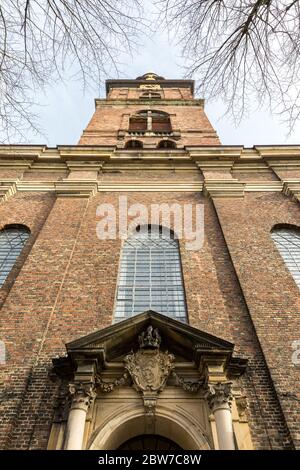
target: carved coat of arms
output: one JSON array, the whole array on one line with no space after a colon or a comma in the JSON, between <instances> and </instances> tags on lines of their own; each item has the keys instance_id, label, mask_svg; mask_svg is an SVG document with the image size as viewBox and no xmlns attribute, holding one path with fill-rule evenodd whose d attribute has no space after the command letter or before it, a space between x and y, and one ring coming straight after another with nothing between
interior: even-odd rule
<instances>
[{"instance_id":1,"label":"carved coat of arms","mask_svg":"<svg viewBox=\"0 0 300 470\"><path fill-rule=\"evenodd\" d=\"M170 374L175 366L174 361L175 359L173 355L168 353L168 351L162 352L159 348L161 340L158 331L149 325L148 329L139 336L140 349L134 353L133 352L126 356L124 362L125 368L129 373L132 378L136 389L143 392L159 392L163 389Z\"/></svg>"},{"instance_id":2,"label":"carved coat of arms","mask_svg":"<svg viewBox=\"0 0 300 470\"><path fill-rule=\"evenodd\" d=\"M162 390L165 385L171 371L174 367L174 356L166 352L162 352L159 350L153 350L141 349L134 353L129 354L125 359L125 368L130 374L135 385L135 388L144 392L149 391L154 391L158 392Z\"/></svg>"}]
</instances>

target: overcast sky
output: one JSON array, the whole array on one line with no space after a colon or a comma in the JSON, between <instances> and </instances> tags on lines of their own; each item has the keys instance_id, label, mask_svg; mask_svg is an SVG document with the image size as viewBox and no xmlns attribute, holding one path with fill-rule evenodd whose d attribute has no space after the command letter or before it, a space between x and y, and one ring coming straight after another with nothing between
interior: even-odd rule
<instances>
[{"instance_id":1,"label":"overcast sky","mask_svg":"<svg viewBox=\"0 0 300 470\"><path fill-rule=\"evenodd\" d=\"M86 126L94 111L94 98L98 97L105 98L104 84L99 84L99 92L89 90L83 93L81 83L74 81L65 84L57 85L47 89L46 93L35 97L42 106L39 110L40 118L40 123L46 133L45 138L28 134L28 140L32 143L45 143L49 146L77 143L83 130ZM229 117L224 117L224 107L221 102L213 103L207 101L205 106L206 112L224 145L243 145L247 147L265 144L300 144L300 121L292 134L288 136L288 129L277 116L271 116L269 112L265 111L256 112L244 119L238 128L231 122ZM183 67L184 63L180 56L178 47L169 43L166 34L160 32L150 39L140 38L141 45L138 52L132 57L120 57L124 63L119 78L128 78L134 79L148 71L152 71L167 78L183 78L184 74ZM107 78L118 78L115 76Z\"/></svg>"}]
</instances>

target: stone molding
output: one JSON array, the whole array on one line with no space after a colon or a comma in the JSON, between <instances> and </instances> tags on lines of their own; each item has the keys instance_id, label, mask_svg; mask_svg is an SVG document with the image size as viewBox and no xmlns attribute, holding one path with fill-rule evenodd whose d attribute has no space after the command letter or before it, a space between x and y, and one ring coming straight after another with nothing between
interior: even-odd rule
<instances>
[{"instance_id":1,"label":"stone molding","mask_svg":"<svg viewBox=\"0 0 300 470\"><path fill-rule=\"evenodd\" d=\"M53 163L63 163L67 166L79 162L98 164L103 164L108 161L113 157L118 157L117 145L86 145L58 146L55 148L51 148L44 145L40 146L28 145L0 145L0 166L5 167L13 167L32 168L36 162L48 164L50 169ZM181 152L189 159L198 164L204 164L208 162L216 167L225 165L225 162L239 163L239 170L244 162L246 166L265 162L270 167L291 165L298 168L300 164L300 145L260 147L246 148L242 146L229 146L221 145L207 146L203 145L201 146L187 146ZM146 158L155 155L164 154L160 151L155 149L151 150L144 149L138 151ZM176 155L179 150L173 150L172 154ZM133 151L127 151L129 156Z\"/></svg>"},{"instance_id":2,"label":"stone molding","mask_svg":"<svg viewBox=\"0 0 300 470\"><path fill-rule=\"evenodd\" d=\"M204 183L203 191L205 195L209 196L213 198L220 197L225 198L227 197L232 198L244 198L245 184L238 181L232 180L221 180L219 181L208 181Z\"/></svg>"},{"instance_id":3,"label":"stone molding","mask_svg":"<svg viewBox=\"0 0 300 470\"><path fill-rule=\"evenodd\" d=\"M298 199L300 179L279 181L255 181L255 173L273 169L276 174L276 169L300 169L300 146L259 146L248 149L241 146L188 146L184 149L179 149L164 151L153 149L145 149L135 152L131 150L118 150L116 145L106 146L59 146L55 148L44 146L17 145L13 146L4 145L0 147L0 167L7 170L37 172L37 180L24 180L21 173L17 178L0 180L0 198L4 201L19 191L37 191L42 192L53 191L60 197L90 197L98 192L109 191L180 191L203 192L211 197L243 197L245 192L283 191L284 194ZM128 163L134 163L134 169L153 170L153 164L164 165L164 169L170 160L177 171L192 170L212 174L204 183L200 181L187 180L183 182L163 181L97 181L97 175L104 169L107 162L115 168L128 167ZM46 171L56 172L63 171L71 172L73 176L60 181L38 180L38 173ZM242 182L233 177L235 170L247 172L253 176L253 180ZM85 179L80 177L80 172L94 172L96 179L91 178ZM225 179L212 176L214 172L225 172ZM137 165L136 158L137 152L140 157Z\"/></svg>"},{"instance_id":4,"label":"stone molding","mask_svg":"<svg viewBox=\"0 0 300 470\"><path fill-rule=\"evenodd\" d=\"M68 180L56 182L50 181L23 181L25 180L5 181L3 178L0 182L0 200L4 201L18 192L53 192L59 197L88 197L93 196L98 192L140 192L138 191L153 192L161 191L166 192L204 192L205 195L212 197L243 197L246 192L282 192L286 195L297 198L300 191L300 181L288 182L283 183L279 181L253 182L250 181L241 183L240 181L229 180L201 182L189 181L182 182L162 181L131 181L117 182L109 181L105 182L93 180Z\"/></svg>"},{"instance_id":5,"label":"stone molding","mask_svg":"<svg viewBox=\"0 0 300 470\"><path fill-rule=\"evenodd\" d=\"M17 192L17 181L3 180L1 181L0 182L0 203L1 203L5 201L12 196Z\"/></svg>"},{"instance_id":6,"label":"stone molding","mask_svg":"<svg viewBox=\"0 0 300 470\"><path fill-rule=\"evenodd\" d=\"M296 180L298 179L293 180L289 179L291 180L285 180L283 183L283 193L287 196L297 201L300 201L300 179Z\"/></svg>"},{"instance_id":7,"label":"stone molding","mask_svg":"<svg viewBox=\"0 0 300 470\"><path fill-rule=\"evenodd\" d=\"M248 150L240 146L202 146L171 150L141 149L137 151L129 150L118 150L116 146L60 146L56 148L49 148L45 146L5 146L0 146L0 169L17 172L17 177L0 179L0 200L4 201L18 192L54 192L59 197L91 197L98 192L115 191L128 191L201 192L210 197L233 197L242 198L246 192L281 192L298 200L300 189L300 178L271 181L255 180L255 172L260 172L293 169L300 170L300 146L286 146L254 147ZM185 171L203 172L205 182L194 178L176 181L164 179L160 181L146 179L137 181L128 179L124 181L117 179L113 181L98 178L99 173L116 168L129 171L142 170L148 171L174 169L178 172ZM59 172L65 172L68 176L58 181L39 179L39 173L52 172L56 179ZM248 173L252 176L246 181L240 181L235 178L235 170ZM23 177L24 170L27 173L34 172L36 178L30 180Z\"/></svg>"}]
</instances>

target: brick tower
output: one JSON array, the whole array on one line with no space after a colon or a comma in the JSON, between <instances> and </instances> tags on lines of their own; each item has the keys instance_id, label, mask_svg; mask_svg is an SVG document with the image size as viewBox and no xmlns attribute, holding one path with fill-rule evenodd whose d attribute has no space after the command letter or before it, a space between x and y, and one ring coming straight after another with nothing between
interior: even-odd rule
<instances>
[{"instance_id":1,"label":"brick tower","mask_svg":"<svg viewBox=\"0 0 300 470\"><path fill-rule=\"evenodd\" d=\"M107 98L96 100L96 109L78 144L51 148L38 145L0 146L1 205L0 210L0 341L1 404L0 425L0 444L2 449L130 449L137 448L158 449L300 449L299 390L300 234L299 230L300 146L222 146L205 113L203 100L194 98L194 83L190 80L168 80L151 72L132 80L107 80ZM183 230L181 237L176 225L188 206L191 210L193 227L197 221L196 206L205 222L192 233L199 243L191 248L190 234ZM119 236L124 214L120 212L121 205L131 225L125 237ZM142 219L141 212L154 210L160 212L156 223ZM160 211L167 208L172 212L169 219L162 219Z\"/></svg>"},{"instance_id":2,"label":"brick tower","mask_svg":"<svg viewBox=\"0 0 300 470\"><path fill-rule=\"evenodd\" d=\"M153 73L148 73L134 80L107 80L106 85L107 99L95 100L96 108L95 113L79 141L79 145L115 145L119 148L131 148L142 144L144 148L152 149L158 146L175 146L182 149L186 145L218 145L220 142L204 111L204 100L194 98L194 82L190 80L167 80Z\"/></svg>"}]
</instances>

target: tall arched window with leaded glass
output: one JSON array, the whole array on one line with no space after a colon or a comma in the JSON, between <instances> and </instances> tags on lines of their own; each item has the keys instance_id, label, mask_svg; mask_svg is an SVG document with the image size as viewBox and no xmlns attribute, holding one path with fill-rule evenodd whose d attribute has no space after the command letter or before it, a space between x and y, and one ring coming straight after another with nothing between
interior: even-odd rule
<instances>
[{"instance_id":1,"label":"tall arched window with leaded glass","mask_svg":"<svg viewBox=\"0 0 300 470\"><path fill-rule=\"evenodd\" d=\"M277 248L285 263L287 267L294 279L298 287L300 288L300 228L296 226L284 224L282 225L277 225L272 229L271 236L274 241Z\"/></svg>"},{"instance_id":2,"label":"tall arched window with leaded glass","mask_svg":"<svg viewBox=\"0 0 300 470\"><path fill-rule=\"evenodd\" d=\"M171 230L158 226L140 226L124 243L121 256L116 297L114 321L117 322L133 316L148 310L152 310L183 322L187 322L187 314L180 255L178 241Z\"/></svg>"},{"instance_id":3,"label":"tall arched window with leaded glass","mask_svg":"<svg viewBox=\"0 0 300 470\"><path fill-rule=\"evenodd\" d=\"M22 225L8 225L3 228L0 232L0 287L3 285L6 279L16 262L25 244L28 239L30 234L30 230L26 226Z\"/></svg>"}]
</instances>

